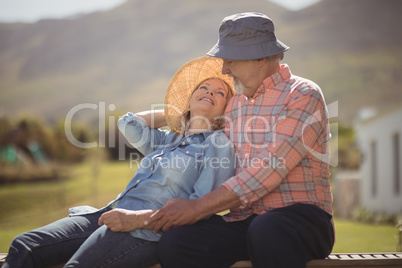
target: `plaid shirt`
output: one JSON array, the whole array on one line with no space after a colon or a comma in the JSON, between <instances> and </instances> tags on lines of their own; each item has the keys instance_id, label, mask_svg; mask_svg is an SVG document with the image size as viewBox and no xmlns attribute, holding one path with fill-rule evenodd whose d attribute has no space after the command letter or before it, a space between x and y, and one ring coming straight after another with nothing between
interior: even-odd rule
<instances>
[{"instance_id":1,"label":"plaid shirt","mask_svg":"<svg viewBox=\"0 0 402 268\"><path fill-rule=\"evenodd\" d=\"M320 88L314 83L306 79L292 75L287 65L281 65L281 70L263 81L263 83L252 98L248 98L244 95L238 94L232 98L226 109L227 123L224 131L236 146L237 162L236 176L232 177L222 185L239 197L242 205L234 209L224 217L226 221L242 220L253 214L261 214L273 209L299 203L314 204L332 215L332 197L329 180L329 141L330 137L327 108Z\"/></svg>"}]
</instances>

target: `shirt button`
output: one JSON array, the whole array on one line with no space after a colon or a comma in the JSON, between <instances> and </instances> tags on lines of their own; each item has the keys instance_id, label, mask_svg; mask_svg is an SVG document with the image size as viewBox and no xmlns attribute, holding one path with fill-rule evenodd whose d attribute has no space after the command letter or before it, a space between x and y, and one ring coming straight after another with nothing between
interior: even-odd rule
<instances>
[{"instance_id":1,"label":"shirt button","mask_svg":"<svg viewBox=\"0 0 402 268\"><path fill-rule=\"evenodd\" d=\"M183 142L182 141L182 145L185 145L187 143Z\"/></svg>"},{"instance_id":2,"label":"shirt button","mask_svg":"<svg viewBox=\"0 0 402 268\"><path fill-rule=\"evenodd\" d=\"M254 103L256 101L253 99L252 98L251 103Z\"/></svg>"},{"instance_id":3,"label":"shirt button","mask_svg":"<svg viewBox=\"0 0 402 268\"><path fill-rule=\"evenodd\" d=\"M188 154L191 152L187 151L185 152Z\"/></svg>"}]
</instances>

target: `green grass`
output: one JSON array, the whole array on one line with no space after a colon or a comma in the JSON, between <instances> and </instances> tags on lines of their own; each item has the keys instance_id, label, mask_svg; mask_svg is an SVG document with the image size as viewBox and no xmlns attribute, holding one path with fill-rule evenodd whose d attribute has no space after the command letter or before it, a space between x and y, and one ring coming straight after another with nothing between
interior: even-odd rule
<instances>
[{"instance_id":1,"label":"green grass","mask_svg":"<svg viewBox=\"0 0 402 268\"><path fill-rule=\"evenodd\" d=\"M65 182L47 182L7 185L1 185L0 190L0 252L7 252L10 243L15 236L22 232L45 225L67 215L69 207L80 205L90 205L96 207L103 206L116 197L125 187L135 172L135 168L130 168L129 162L104 162L96 164L87 163L75 166L72 171L73 176ZM370 225L335 219L336 233L336 242L333 252L358 252L395 252L398 241L396 227L388 225Z\"/></svg>"},{"instance_id":2,"label":"green grass","mask_svg":"<svg viewBox=\"0 0 402 268\"><path fill-rule=\"evenodd\" d=\"M336 237L336 242L333 251L335 253L339 253L346 252L344 253L354 252L358 253L367 252L393 252L397 251L398 237L398 230L395 226L389 225L377 225L365 224L342 220L335 219Z\"/></svg>"},{"instance_id":3,"label":"green grass","mask_svg":"<svg viewBox=\"0 0 402 268\"><path fill-rule=\"evenodd\" d=\"M130 168L130 163L121 161L119 162L104 162L96 164L92 163L81 164L73 167L71 178L65 181L53 182L21 183L10 185L0 185L0 252L7 252L9 245L13 238L19 233L39 227L64 217L68 216L68 208L80 205L90 205L96 207L102 207L115 198L125 187L135 172L135 168Z\"/></svg>"}]
</instances>

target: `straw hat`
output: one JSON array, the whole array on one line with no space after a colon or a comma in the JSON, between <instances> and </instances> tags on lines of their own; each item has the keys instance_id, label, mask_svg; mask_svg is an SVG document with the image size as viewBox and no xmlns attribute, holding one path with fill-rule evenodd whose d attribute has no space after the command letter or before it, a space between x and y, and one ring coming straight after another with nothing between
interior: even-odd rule
<instances>
[{"instance_id":1,"label":"straw hat","mask_svg":"<svg viewBox=\"0 0 402 268\"><path fill-rule=\"evenodd\" d=\"M190 61L180 68L173 77L170 82L165 96L164 107L166 121L171 130L180 132L184 129L185 123L183 114L186 110L191 94L199 84L209 78L217 78L221 79L227 83L234 94L236 93L232 90L233 78L222 74L222 67L223 63L222 59L206 56L204 56Z\"/></svg>"}]
</instances>

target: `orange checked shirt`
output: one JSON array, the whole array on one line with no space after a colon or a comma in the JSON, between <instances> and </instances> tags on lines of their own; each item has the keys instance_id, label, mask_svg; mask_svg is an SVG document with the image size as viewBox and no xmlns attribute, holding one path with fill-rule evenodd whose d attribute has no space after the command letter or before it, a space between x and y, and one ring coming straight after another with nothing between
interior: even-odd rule
<instances>
[{"instance_id":1,"label":"orange checked shirt","mask_svg":"<svg viewBox=\"0 0 402 268\"><path fill-rule=\"evenodd\" d=\"M281 70L263 81L263 83L252 98L239 94L235 95L230 101L226 109L227 122L225 128L225 133L233 142L236 148L237 162L236 176L232 177L222 185L239 197L242 205L223 217L227 221L243 220L253 214L262 214L270 210L291 205L297 203L305 203L315 205L332 215L332 197L329 179L329 143L330 135L327 108L320 88L313 82L303 78L292 75L287 65L281 65Z\"/></svg>"}]
</instances>

